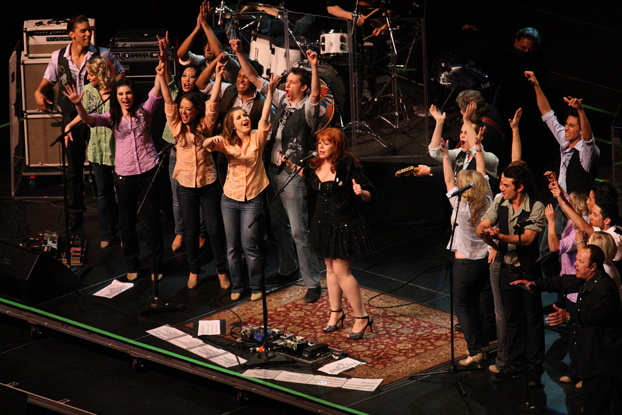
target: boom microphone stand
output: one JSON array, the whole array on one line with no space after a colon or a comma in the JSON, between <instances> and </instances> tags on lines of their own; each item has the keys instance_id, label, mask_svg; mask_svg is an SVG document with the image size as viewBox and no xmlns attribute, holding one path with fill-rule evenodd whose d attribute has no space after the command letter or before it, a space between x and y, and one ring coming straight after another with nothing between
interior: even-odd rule
<instances>
[{"instance_id":1,"label":"boom microphone stand","mask_svg":"<svg viewBox=\"0 0 622 415\"><path fill-rule=\"evenodd\" d=\"M291 363L291 360L282 355L279 355L268 347L268 314L265 281L265 269L266 249L262 250L260 244L260 254L262 262L262 300L263 322L263 351L260 351L257 355L250 358L244 366L251 368ZM289 184L299 173L303 167L309 161L304 159L302 166L296 166L293 172L285 183L262 209L248 226L249 229L259 220L265 216L265 212L269 207L280 195ZM313 156L317 158L317 153L313 152Z\"/></svg>"},{"instance_id":2,"label":"boom microphone stand","mask_svg":"<svg viewBox=\"0 0 622 415\"><path fill-rule=\"evenodd\" d=\"M184 309L184 305L170 302L164 299L160 298L158 286L159 286L159 275L154 275L154 294L149 298L148 302L137 310L138 314L142 315L168 311L180 311ZM138 208L137 215L139 214L153 186L165 159L176 142L174 139L173 141L165 146L158 154L160 158L156 171Z\"/></svg>"}]
</instances>

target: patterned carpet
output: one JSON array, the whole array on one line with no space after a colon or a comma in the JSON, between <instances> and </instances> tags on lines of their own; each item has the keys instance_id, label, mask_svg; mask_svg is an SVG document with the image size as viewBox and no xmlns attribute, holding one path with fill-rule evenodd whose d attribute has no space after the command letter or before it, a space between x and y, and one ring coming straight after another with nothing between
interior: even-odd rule
<instances>
[{"instance_id":1,"label":"patterned carpet","mask_svg":"<svg viewBox=\"0 0 622 415\"><path fill-rule=\"evenodd\" d=\"M449 314L434 308L416 304L389 309L366 307L373 322L374 333L370 333L368 329L363 339L358 341L348 341L345 336L351 331L354 321L354 314L344 298L344 310L346 311L345 328L329 334L323 333L322 328L328 320L330 309L327 292L323 291L320 301L307 305L303 299L306 287L294 285L269 294L267 298L270 326L282 328L287 332L325 343L334 348L348 352L349 356L368 362L344 373L353 377L383 379L383 386L451 360ZM246 323L261 325L263 321L261 301L249 302L231 308ZM372 300L376 307L388 307L406 303L406 301L387 295ZM227 333L231 328L229 324L238 320L230 311L223 311L206 318L211 320L222 319L227 321ZM462 333L456 333L455 356L459 357L468 354ZM378 292L367 289L361 289L365 303Z\"/></svg>"}]
</instances>

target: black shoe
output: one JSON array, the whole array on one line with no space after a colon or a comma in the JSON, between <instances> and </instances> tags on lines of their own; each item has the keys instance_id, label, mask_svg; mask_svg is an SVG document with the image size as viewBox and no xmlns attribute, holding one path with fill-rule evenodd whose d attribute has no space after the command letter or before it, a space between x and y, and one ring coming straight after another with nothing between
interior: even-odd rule
<instances>
[{"instance_id":1,"label":"black shoe","mask_svg":"<svg viewBox=\"0 0 622 415\"><path fill-rule=\"evenodd\" d=\"M501 370L501 371L492 375L492 378L494 381L503 382L511 380L516 376L516 372L510 370L504 369Z\"/></svg>"},{"instance_id":2,"label":"black shoe","mask_svg":"<svg viewBox=\"0 0 622 415\"><path fill-rule=\"evenodd\" d=\"M322 291L320 286L315 288L308 288L305 296L304 299L306 303L312 303L320 299Z\"/></svg>"},{"instance_id":3,"label":"black shoe","mask_svg":"<svg viewBox=\"0 0 622 415\"><path fill-rule=\"evenodd\" d=\"M454 330L457 332L462 332L462 329L460 323L456 323L454 326Z\"/></svg>"},{"instance_id":4,"label":"black shoe","mask_svg":"<svg viewBox=\"0 0 622 415\"><path fill-rule=\"evenodd\" d=\"M81 216L71 216L69 220L69 230L71 231L75 230L79 228L83 225L83 217Z\"/></svg>"},{"instance_id":5,"label":"black shoe","mask_svg":"<svg viewBox=\"0 0 622 415\"><path fill-rule=\"evenodd\" d=\"M531 369L529 369L527 374L528 380L528 386L531 388L538 388L542 386L541 383L541 377L537 370Z\"/></svg>"}]
</instances>

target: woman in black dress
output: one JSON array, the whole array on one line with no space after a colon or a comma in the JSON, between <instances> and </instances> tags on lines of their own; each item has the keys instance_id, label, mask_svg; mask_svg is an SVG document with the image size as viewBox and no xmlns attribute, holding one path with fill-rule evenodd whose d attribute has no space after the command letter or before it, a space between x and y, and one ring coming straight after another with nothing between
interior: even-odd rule
<instances>
[{"instance_id":1,"label":"woman in black dress","mask_svg":"<svg viewBox=\"0 0 622 415\"><path fill-rule=\"evenodd\" d=\"M368 202L372 199L375 189L363 172L363 168L355 157L348 151L346 138L340 130L333 128L328 128L317 135L316 139L319 156L311 160L302 173L307 185L310 207L315 203L314 213L310 228L310 246L315 253L324 257L327 270L327 283L331 313L330 318L323 330L328 333L336 331L344 325L345 313L342 309L342 298L344 293L352 307L356 318L352 331L347 338L351 340L358 340L362 338L367 327L373 332L372 321L367 314L357 280L353 276L351 270L353 258L369 254L374 249L371 232L360 212L361 201ZM294 168L290 161L286 161L287 167Z\"/></svg>"}]
</instances>

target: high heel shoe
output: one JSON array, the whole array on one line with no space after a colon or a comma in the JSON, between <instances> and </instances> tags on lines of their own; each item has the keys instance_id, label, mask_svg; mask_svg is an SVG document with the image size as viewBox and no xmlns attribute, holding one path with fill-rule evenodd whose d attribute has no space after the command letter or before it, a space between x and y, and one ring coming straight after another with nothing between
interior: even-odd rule
<instances>
[{"instance_id":1,"label":"high heel shoe","mask_svg":"<svg viewBox=\"0 0 622 415\"><path fill-rule=\"evenodd\" d=\"M339 328L343 328L344 324L344 320L346 316L346 313L341 309L335 311L331 310L332 313L336 313L341 312L342 316L338 319L335 325L329 325L327 324L322 330L326 333L331 333L338 330Z\"/></svg>"},{"instance_id":2,"label":"high heel shoe","mask_svg":"<svg viewBox=\"0 0 622 415\"><path fill-rule=\"evenodd\" d=\"M198 281L198 274L190 273L187 285L190 290L194 289L197 285Z\"/></svg>"},{"instance_id":3,"label":"high heel shoe","mask_svg":"<svg viewBox=\"0 0 622 415\"><path fill-rule=\"evenodd\" d=\"M230 288L231 287L231 283L229 278L227 274L225 273L221 274L218 274L220 288L225 290Z\"/></svg>"},{"instance_id":4,"label":"high heel shoe","mask_svg":"<svg viewBox=\"0 0 622 415\"><path fill-rule=\"evenodd\" d=\"M367 323L363 330L359 332L350 332L348 335L348 339L351 340L358 340L362 339L367 328L368 327L370 328L370 332L373 333L373 324L374 320L369 318L369 315L362 317L355 317L355 319L366 319Z\"/></svg>"}]
</instances>

